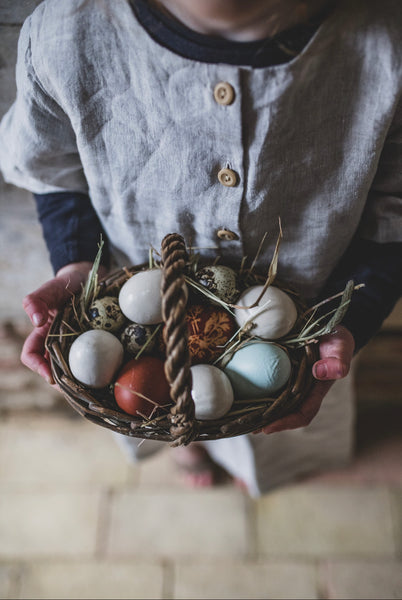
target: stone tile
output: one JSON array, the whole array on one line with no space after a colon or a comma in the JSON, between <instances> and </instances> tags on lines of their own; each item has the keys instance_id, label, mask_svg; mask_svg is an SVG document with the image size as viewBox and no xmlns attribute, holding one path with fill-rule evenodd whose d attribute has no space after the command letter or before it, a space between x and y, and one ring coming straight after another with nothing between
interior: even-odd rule
<instances>
[{"instance_id":1,"label":"stone tile","mask_svg":"<svg viewBox=\"0 0 402 600\"><path fill-rule=\"evenodd\" d=\"M0 307L0 410L4 413L15 412L19 413L33 409L51 409L67 405L61 394L49 386L38 374L31 371L21 363L20 357L24 341L32 329L27 316L17 321L2 318L4 314ZM0 257L0 271L3 265Z\"/></svg>"},{"instance_id":2,"label":"stone tile","mask_svg":"<svg viewBox=\"0 0 402 600\"><path fill-rule=\"evenodd\" d=\"M16 582L18 575L19 568L15 565L9 564L0 564L0 598L4 599L15 598L17 595L17 589Z\"/></svg>"},{"instance_id":3,"label":"stone tile","mask_svg":"<svg viewBox=\"0 0 402 600\"><path fill-rule=\"evenodd\" d=\"M305 486L300 485L286 488L268 495L257 501L257 545L260 555L277 556L295 556L312 557L357 555L363 557L395 556L396 552L389 494L386 489L367 487L345 487Z\"/></svg>"},{"instance_id":4,"label":"stone tile","mask_svg":"<svg viewBox=\"0 0 402 600\"><path fill-rule=\"evenodd\" d=\"M100 506L100 494L93 492L81 492L67 493L59 491L42 492L38 491L24 492L13 492L2 490L0 496L0 558L9 558L77 556L92 556L95 550Z\"/></svg>"},{"instance_id":5,"label":"stone tile","mask_svg":"<svg viewBox=\"0 0 402 600\"><path fill-rule=\"evenodd\" d=\"M402 485L402 440L391 435L386 439L380 440L358 453L350 465L344 468L326 472L309 478L309 483L316 483L333 485L342 484L369 484Z\"/></svg>"},{"instance_id":6,"label":"stone tile","mask_svg":"<svg viewBox=\"0 0 402 600\"><path fill-rule=\"evenodd\" d=\"M47 396L55 394L54 390L45 383L38 375L22 365L20 362L16 364L12 365L8 361L4 361L0 366L1 380L1 390L4 396L13 394L22 391L29 395L30 390L39 389L42 394Z\"/></svg>"},{"instance_id":7,"label":"stone tile","mask_svg":"<svg viewBox=\"0 0 402 600\"><path fill-rule=\"evenodd\" d=\"M139 462L137 467L139 475L139 486L148 489L155 486L161 487L178 488L191 487L191 484L186 477L187 473L183 467L179 467L175 459L175 455L176 449L166 444L167 446L154 455L146 459ZM223 469L218 470L215 474L216 483L215 484L220 490L233 488L233 480Z\"/></svg>"},{"instance_id":8,"label":"stone tile","mask_svg":"<svg viewBox=\"0 0 402 600\"><path fill-rule=\"evenodd\" d=\"M152 486L175 487L184 485L183 483L180 471L175 466L173 458L174 449L167 446L156 454L142 461L138 464L139 476L139 483L140 487L148 488Z\"/></svg>"},{"instance_id":9,"label":"stone tile","mask_svg":"<svg viewBox=\"0 0 402 600\"><path fill-rule=\"evenodd\" d=\"M210 556L244 557L248 552L246 507L244 497L237 491L228 492L216 489L203 491L175 490L164 489L160 490L116 493L112 504L110 532L107 548L108 554L121 556L134 555L145 556L154 555L172 558L187 556L199 557Z\"/></svg>"},{"instance_id":10,"label":"stone tile","mask_svg":"<svg viewBox=\"0 0 402 600\"><path fill-rule=\"evenodd\" d=\"M0 482L2 486L41 486L41 489L57 488L69 486L82 486L87 489L94 485L123 485L127 480L130 467L110 432L106 429L88 422L79 417L70 421L64 417L46 415L28 418L13 418L0 425Z\"/></svg>"},{"instance_id":11,"label":"stone tile","mask_svg":"<svg viewBox=\"0 0 402 600\"><path fill-rule=\"evenodd\" d=\"M2 324L0 322L0 367L2 370L8 367L16 367L21 365L20 360L20 353L21 349L20 345L12 341L7 340L6 336L1 335Z\"/></svg>"},{"instance_id":12,"label":"stone tile","mask_svg":"<svg viewBox=\"0 0 402 600\"><path fill-rule=\"evenodd\" d=\"M15 391L0 389L0 411L7 413L11 412L23 414L33 410L46 410L57 408L62 400L57 393L52 390L45 382L41 380L32 387L27 387L21 391L18 389Z\"/></svg>"},{"instance_id":13,"label":"stone tile","mask_svg":"<svg viewBox=\"0 0 402 600\"><path fill-rule=\"evenodd\" d=\"M402 487L392 489L391 496L391 500L392 512L394 528L394 535L396 542L397 549L397 553L398 557L402 560Z\"/></svg>"},{"instance_id":14,"label":"stone tile","mask_svg":"<svg viewBox=\"0 0 402 600\"><path fill-rule=\"evenodd\" d=\"M155 564L146 564L130 562L92 562L91 561L34 563L30 565L23 576L22 583L21 597L33 599L70 599L74 598L87 599L131 599L162 598L163 584L163 566Z\"/></svg>"},{"instance_id":15,"label":"stone tile","mask_svg":"<svg viewBox=\"0 0 402 600\"><path fill-rule=\"evenodd\" d=\"M9 0L0 0L0 23L22 23L24 19L28 16L41 1L42 0L18 0L18 2L12 2Z\"/></svg>"},{"instance_id":16,"label":"stone tile","mask_svg":"<svg viewBox=\"0 0 402 600\"><path fill-rule=\"evenodd\" d=\"M345 562L332 562L326 566L326 574L328 595L326 597L341 600L355 599L380 600L398 599L402 598L402 562L397 562L389 561L385 562L367 561L363 562L349 561Z\"/></svg>"},{"instance_id":17,"label":"stone tile","mask_svg":"<svg viewBox=\"0 0 402 600\"><path fill-rule=\"evenodd\" d=\"M255 599L259 598L292 599L318 598L316 587L316 571L314 566L304 563L268 563L219 562L212 564L178 564L175 569L174 599Z\"/></svg>"}]
</instances>

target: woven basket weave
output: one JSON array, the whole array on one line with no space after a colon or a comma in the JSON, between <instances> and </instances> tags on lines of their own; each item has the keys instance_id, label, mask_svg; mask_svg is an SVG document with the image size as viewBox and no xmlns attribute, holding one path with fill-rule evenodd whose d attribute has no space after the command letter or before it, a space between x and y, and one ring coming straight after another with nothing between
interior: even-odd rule
<instances>
[{"instance_id":1,"label":"woven basket weave","mask_svg":"<svg viewBox=\"0 0 402 600\"><path fill-rule=\"evenodd\" d=\"M68 402L77 412L90 421L128 436L169 442L173 445L186 445L193 441L219 439L252 432L298 409L312 384L311 368L316 358L316 345L306 345L296 349L287 349L293 366L288 384L278 397L266 399L255 405L241 406L241 411L235 401L231 410L221 419L203 421L194 419L195 408L191 395L191 376L188 346L188 328L186 320L186 298L183 286L188 257L184 240L179 234L169 234L162 242L162 312L165 325L163 331L166 348L165 373L170 386L172 405L169 411L148 421L134 417L122 411L115 402L111 388L91 389L77 382L71 374L68 364L68 354L72 343L71 328L77 328L77 309L73 300L57 314L50 328L46 343L54 379ZM100 282L99 297L109 295L116 296L128 277L144 268L140 266L121 270ZM295 297L301 315L305 307Z\"/></svg>"}]
</instances>

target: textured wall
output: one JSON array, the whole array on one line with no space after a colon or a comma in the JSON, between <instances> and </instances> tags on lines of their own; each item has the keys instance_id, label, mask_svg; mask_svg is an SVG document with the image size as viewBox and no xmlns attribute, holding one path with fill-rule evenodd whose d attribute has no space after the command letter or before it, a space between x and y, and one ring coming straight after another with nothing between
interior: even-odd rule
<instances>
[{"instance_id":1,"label":"textured wall","mask_svg":"<svg viewBox=\"0 0 402 600\"><path fill-rule=\"evenodd\" d=\"M41 230L36 218L36 210L30 193L6 184L0 174L0 274L3 292L0 296L0 321L26 319L21 307L22 296L37 287L52 275L46 249L42 239ZM41 1L39 0L0 0L0 118L9 109L15 97L15 68L18 37L21 25L25 19Z\"/></svg>"}]
</instances>

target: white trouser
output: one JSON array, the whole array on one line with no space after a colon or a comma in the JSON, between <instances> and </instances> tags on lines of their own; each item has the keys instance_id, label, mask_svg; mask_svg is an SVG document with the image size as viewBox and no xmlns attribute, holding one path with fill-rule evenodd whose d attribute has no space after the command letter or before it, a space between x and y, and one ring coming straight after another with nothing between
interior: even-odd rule
<instances>
[{"instance_id":1,"label":"white trouser","mask_svg":"<svg viewBox=\"0 0 402 600\"><path fill-rule=\"evenodd\" d=\"M234 477L241 479L247 484L250 496L257 497L273 488L284 484L308 474L346 465L352 456L354 444L354 405L353 378L351 374L348 377L335 383L325 397L319 412L308 427L266 435L262 433L255 435L251 434L225 439L202 442L212 459ZM114 434L131 460L135 462L153 454L166 446L164 442L145 441L141 443L140 439Z\"/></svg>"}]
</instances>

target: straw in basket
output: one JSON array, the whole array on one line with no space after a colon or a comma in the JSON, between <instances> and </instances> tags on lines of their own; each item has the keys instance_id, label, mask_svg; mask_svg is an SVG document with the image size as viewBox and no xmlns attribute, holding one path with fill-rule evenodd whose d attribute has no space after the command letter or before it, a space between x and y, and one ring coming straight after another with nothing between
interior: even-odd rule
<instances>
[{"instance_id":1,"label":"straw in basket","mask_svg":"<svg viewBox=\"0 0 402 600\"><path fill-rule=\"evenodd\" d=\"M119 433L138 438L165 441L174 446L185 445L198 440L212 440L246 434L265 426L281 417L296 411L308 393L313 383L311 368L318 355L318 341L320 336L331 331L342 318L355 286L351 281L344 291L340 304L323 326L322 319L313 320L314 311L308 310L299 297L290 292L298 310L298 319L290 335L276 342L287 351L291 364L291 372L287 384L275 396L254 400L234 399L231 409L221 418L204 420L195 418L195 408L192 392L191 359L188 346L187 297L184 291L186 281L191 283L189 276L189 258L184 239L179 234L169 234L163 239L161 247L162 294L163 336L166 352L164 366L165 375L170 387L171 405L158 410L149 418L137 417L123 411L116 403L113 392L113 383L101 389L91 389L74 378L69 367L68 356L72 343L82 331L82 304L75 296L56 316L50 328L46 343L54 379L68 402L78 413L90 421ZM101 281L97 290L97 297L112 296L117 297L122 286L131 276L147 268L142 265L119 271ZM231 347L235 349L246 342L250 335L243 329ZM248 275L256 283L261 282L260 278L249 271ZM222 356L230 354L230 348L222 348Z\"/></svg>"}]
</instances>

